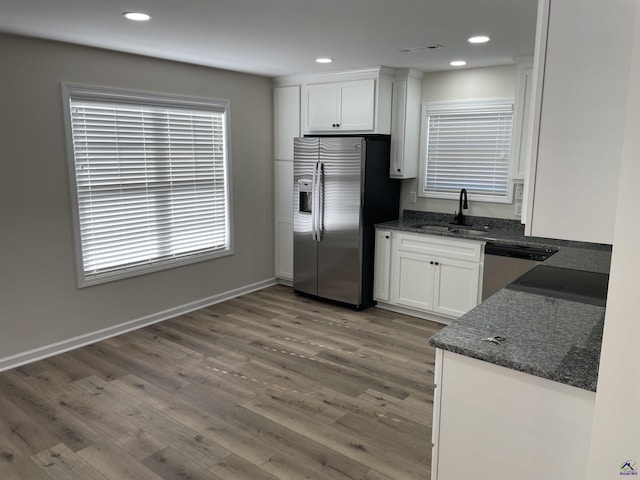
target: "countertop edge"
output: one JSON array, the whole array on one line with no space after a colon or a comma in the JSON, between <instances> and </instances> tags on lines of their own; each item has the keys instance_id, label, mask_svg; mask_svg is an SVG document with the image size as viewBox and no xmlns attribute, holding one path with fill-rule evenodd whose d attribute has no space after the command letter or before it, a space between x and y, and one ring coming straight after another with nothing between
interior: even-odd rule
<instances>
[{"instance_id":1,"label":"countertop edge","mask_svg":"<svg viewBox=\"0 0 640 480\"><path fill-rule=\"evenodd\" d=\"M596 392L597 378L593 381L582 378L555 375L549 371L515 362L508 362L501 359L472 350L441 342L431 337L428 343L433 347L492 364L547 380L567 385L589 391Z\"/></svg>"}]
</instances>

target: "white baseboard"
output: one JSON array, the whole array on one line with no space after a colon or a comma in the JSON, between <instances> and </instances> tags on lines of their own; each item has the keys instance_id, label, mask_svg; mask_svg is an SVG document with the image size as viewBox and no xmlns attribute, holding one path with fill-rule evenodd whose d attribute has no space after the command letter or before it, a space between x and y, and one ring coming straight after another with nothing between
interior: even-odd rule
<instances>
[{"instance_id":1,"label":"white baseboard","mask_svg":"<svg viewBox=\"0 0 640 480\"><path fill-rule=\"evenodd\" d=\"M386 303L377 301L376 307L382 309L420 318L442 324L447 325L451 324L455 319L446 317L431 313L421 311L414 309L396 305Z\"/></svg>"},{"instance_id":2,"label":"white baseboard","mask_svg":"<svg viewBox=\"0 0 640 480\"><path fill-rule=\"evenodd\" d=\"M274 277L266 280L215 295L157 313L73 338L6 357L0 359L0 372L10 369L94 343L153 324L205 307L221 302L274 285L278 283Z\"/></svg>"},{"instance_id":3,"label":"white baseboard","mask_svg":"<svg viewBox=\"0 0 640 480\"><path fill-rule=\"evenodd\" d=\"M291 279L280 277L279 276L276 280L278 284L284 285L286 286L293 287L293 280Z\"/></svg>"}]
</instances>

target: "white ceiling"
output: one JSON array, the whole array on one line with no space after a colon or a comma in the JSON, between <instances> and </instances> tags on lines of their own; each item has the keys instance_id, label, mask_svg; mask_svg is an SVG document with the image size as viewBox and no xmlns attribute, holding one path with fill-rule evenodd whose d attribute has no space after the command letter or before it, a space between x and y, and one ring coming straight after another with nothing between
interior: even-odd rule
<instances>
[{"instance_id":1,"label":"white ceiling","mask_svg":"<svg viewBox=\"0 0 640 480\"><path fill-rule=\"evenodd\" d=\"M449 60L464 59L469 62L466 68L510 64L513 57L533 54L537 0L0 0L0 31L63 41L209 66L270 76L318 72L381 65L399 68L412 67L426 72L450 70ZM151 22L141 23L126 21L122 13L128 11L143 11L152 14ZM492 36L492 41L485 45L470 45L465 40L476 33ZM405 53L402 49L424 47L435 42L445 48ZM318 55L335 58L334 64L322 66L313 62Z\"/></svg>"}]
</instances>

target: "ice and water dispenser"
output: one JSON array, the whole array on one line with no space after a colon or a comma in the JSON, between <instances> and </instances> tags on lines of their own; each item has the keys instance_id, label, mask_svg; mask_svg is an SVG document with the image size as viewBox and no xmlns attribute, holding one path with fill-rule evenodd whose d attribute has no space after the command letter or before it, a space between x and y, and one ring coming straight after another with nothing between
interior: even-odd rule
<instances>
[{"instance_id":1,"label":"ice and water dispenser","mask_svg":"<svg viewBox=\"0 0 640 480\"><path fill-rule=\"evenodd\" d=\"M299 199L299 212L304 213L312 213L312 200L313 196L312 194L313 190L312 181L302 179L298 181Z\"/></svg>"}]
</instances>

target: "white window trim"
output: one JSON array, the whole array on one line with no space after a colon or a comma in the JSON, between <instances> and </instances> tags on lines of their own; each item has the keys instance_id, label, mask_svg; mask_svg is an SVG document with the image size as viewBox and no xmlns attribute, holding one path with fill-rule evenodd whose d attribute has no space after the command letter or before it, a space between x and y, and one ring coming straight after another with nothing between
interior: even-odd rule
<instances>
[{"instance_id":1,"label":"white window trim","mask_svg":"<svg viewBox=\"0 0 640 480\"><path fill-rule=\"evenodd\" d=\"M499 107L509 103L514 108L514 98L495 98L491 99L483 99L461 100L441 102L426 102L422 103L421 116L421 128L420 145L418 197L425 198L431 198L455 200L459 200L459 192L455 193L437 192L425 192L425 186L426 166L428 123L426 120L427 112L431 110L454 111L462 111L471 109L478 105ZM512 153L509 164L507 197L497 197L468 193L468 200L484 202L509 204L513 203L513 193L512 182L514 167L514 160Z\"/></svg>"},{"instance_id":2,"label":"white window trim","mask_svg":"<svg viewBox=\"0 0 640 480\"><path fill-rule=\"evenodd\" d=\"M228 100L175 95L161 93L137 91L98 86L91 86L62 82L63 109L65 124L73 226L76 263L77 283L79 288L100 284L205 261L234 254L233 221L233 197L231 175L230 104ZM76 100L105 100L120 103L125 103L180 107L194 109L225 110L225 144L226 148L225 169L227 200L227 248L219 251L202 253L176 259L169 259L148 265L141 265L93 276L86 276L84 271L76 176L76 172L70 102L72 98Z\"/></svg>"}]
</instances>

